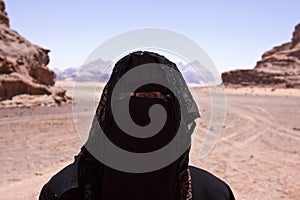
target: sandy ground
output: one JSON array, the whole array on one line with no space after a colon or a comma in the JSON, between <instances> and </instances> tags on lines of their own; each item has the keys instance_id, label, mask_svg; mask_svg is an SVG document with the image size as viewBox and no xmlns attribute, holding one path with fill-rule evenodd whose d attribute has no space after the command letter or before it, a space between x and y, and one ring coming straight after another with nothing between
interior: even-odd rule
<instances>
[{"instance_id":1,"label":"sandy ground","mask_svg":"<svg viewBox=\"0 0 300 200\"><path fill-rule=\"evenodd\" d=\"M237 199L300 199L300 94L300 90L294 90L251 88L236 89L226 88L227 99L226 116L222 134L217 144L207 157L199 159L199 152L205 134L210 127L211 108L209 92L204 89L196 89L197 100L201 108L202 117L199 123L198 131L194 137L190 159L192 164L209 171L227 182L231 187ZM71 105L59 107L52 107L0 109L0 118L0 199L8 199L21 200L37 199L40 190L44 183L55 173L73 160L74 155L78 153L82 144L75 129ZM72 92L72 83L64 84L58 84L68 89L70 95ZM87 88L92 86L86 84Z\"/></svg>"}]
</instances>

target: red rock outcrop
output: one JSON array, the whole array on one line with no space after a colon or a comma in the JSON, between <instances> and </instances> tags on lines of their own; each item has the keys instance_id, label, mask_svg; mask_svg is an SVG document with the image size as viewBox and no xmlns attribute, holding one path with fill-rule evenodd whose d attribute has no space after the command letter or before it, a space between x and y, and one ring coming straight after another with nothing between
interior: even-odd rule
<instances>
[{"instance_id":1,"label":"red rock outcrop","mask_svg":"<svg viewBox=\"0 0 300 200\"><path fill-rule=\"evenodd\" d=\"M5 5L3 1L4 0L1 0L0 3L0 24L7 26L9 26L9 20L6 12L5 11Z\"/></svg>"},{"instance_id":2,"label":"red rock outcrop","mask_svg":"<svg viewBox=\"0 0 300 200\"><path fill-rule=\"evenodd\" d=\"M254 69L250 70L236 70L222 73L222 78L225 85L259 86L284 87L300 88L300 23L295 28L291 42L286 43L276 47L266 52L262 55L262 59L258 61Z\"/></svg>"},{"instance_id":3,"label":"red rock outcrop","mask_svg":"<svg viewBox=\"0 0 300 200\"><path fill-rule=\"evenodd\" d=\"M32 44L18 33L10 28L9 23L9 19L5 10L5 5L3 0L0 0L0 100L12 99L14 96L23 94L36 95L52 95L54 99L56 95L61 95L62 101L61 103L66 102L70 99L65 96L65 91L61 89L53 89L55 82L56 74L47 67L49 61L48 50ZM56 91L60 90L60 92Z\"/></svg>"}]
</instances>

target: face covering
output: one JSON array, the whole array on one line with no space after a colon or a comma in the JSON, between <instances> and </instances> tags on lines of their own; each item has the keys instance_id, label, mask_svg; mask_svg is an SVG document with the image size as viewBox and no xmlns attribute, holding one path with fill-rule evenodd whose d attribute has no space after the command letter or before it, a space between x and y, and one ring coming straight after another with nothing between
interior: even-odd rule
<instances>
[{"instance_id":1,"label":"face covering","mask_svg":"<svg viewBox=\"0 0 300 200\"><path fill-rule=\"evenodd\" d=\"M178 174L179 168L179 162L176 161L164 168L153 172L143 173L128 173L115 170L108 167L104 167L103 175L102 194L103 199L108 200L117 200L115 199L130 200L147 199L151 200L164 199L179 199L180 193L178 189L179 177L173 175ZM114 120L111 123L111 128L107 136L117 146L131 152L142 153L151 152L159 149L166 145L173 139L175 131L179 124L179 121L174 121L174 117L171 116L171 106L170 102L162 99L152 98L145 98L133 96L129 101L129 110L133 121L140 126L145 126L150 123L150 119L148 113L151 106L157 104L163 106L167 113L167 117L165 125L158 133L151 137L147 138L138 138L124 133L118 126ZM117 112L122 112L122 109L127 109L120 106L122 100L117 100L113 103L116 108Z\"/></svg>"},{"instance_id":2,"label":"face covering","mask_svg":"<svg viewBox=\"0 0 300 200\"><path fill-rule=\"evenodd\" d=\"M147 126L150 122L149 111L151 107L156 104L162 106L165 110L167 114L167 118L165 123L162 129L152 137L145 138L141 138L135 137L123 132L116 123L115 120L112 120L111 129L108 134L106 134L109 139L117 146L125 150L132 152L139 153L143 153L152 152L160 149L169 143L174 137L177 129L179 125L179 120L175 121L174 117L171 113L171 106L170 102L162 99L131 96L129 103L129 111L132 119L122 119L126 121L132 120L136 124L140 126ZM117 113L123 112L122 110L127 108L122 108L120 105L122 100L117 100L114 105Z\"/></svg>"},{"instance_id":3,"label":"face covering","mask_svg":"<svg viewBox=\"0 0 300 200\"><path fill-rule=\"evenodd\" d=\"M159 69L160 78L172 84L179 99L178 101L174 100L175 97L171 97L168 101L152 98L131 97L129 105L130 114L132 119L137 125L145 126L151 122L148 113L151 106L155 104L159 104L164 107L167 113L167 119L165 125L157 134L147 138L140 138L134 137L125 133L119 128L115 122L111 112L111 100L112 92L116 84L123 75L131 69L137 66L148 63L155 63L162 64L179 72L175 64L171 62L164 57L151 52L134 52L119 60L114 67L113 72L103 91L96 113L96 119L99 124L108 138L117 146L131 152L142 153L151 152L161 148L170 142L177 132L180 120L184 122L185 127L200 116L196 105L182 76L178 77L174 77L172 73L169 73L162 68ZM188 180L188 163L189 147L177 160L165 167L155 171L144 173L128 173L119 171L111 168L103 163L96 161L97 165L93 163L94 158L84 162L86 167L92 172L93 180L88 180L82 183L88 197L93 197L90 199L113 200L186 200L187 195L185 185ZM119 104L122 99L113 101L117 109L123 109ZM147 90L164 92L165 90L161 88L153 89L151 85ZM93 135L95 132L91 130L88 141L94 142ZM186 137L189 138L190 132L185 128ZM180 109L178 102L179 100L183 103ZM104 153L109 156L109 151ZM127 93L133 91L121 91ZM88 153L88 149L83 148Z\"/></svg>"}]
</instances>

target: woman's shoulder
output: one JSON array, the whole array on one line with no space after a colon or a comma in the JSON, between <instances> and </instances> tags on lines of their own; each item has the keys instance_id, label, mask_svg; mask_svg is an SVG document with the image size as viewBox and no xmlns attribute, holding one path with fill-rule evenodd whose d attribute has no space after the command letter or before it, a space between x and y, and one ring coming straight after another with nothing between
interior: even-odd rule
<instances>
[{"instance_id":1,"label":"woman's shoulder","mask_svg":"<svg viewBox=\"0 0 300 200\"><path fill-rule=\"evenodd\" d=\"M191 176L192 188L192 192L193 200L203 199L208 200L233 200L235 199L233 194L229 185L219 178L208 172L202 169L196 167L190 166L189 167L189 168Z\"/></svg>"}]
</instances>

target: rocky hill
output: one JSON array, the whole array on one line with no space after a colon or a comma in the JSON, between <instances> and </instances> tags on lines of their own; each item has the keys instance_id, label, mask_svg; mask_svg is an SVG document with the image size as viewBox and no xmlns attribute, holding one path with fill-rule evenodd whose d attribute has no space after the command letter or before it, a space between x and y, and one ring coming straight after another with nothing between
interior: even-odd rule
<instances>
[{"instance_id":1,"label":"rocky hill","mask_svg":"<svg viewBox=\"0 0 300 200\"><path fill-rule=\"evenodd\" d=\"M5 5L3 0L0 0L0 107L8 105L14 106L14 98L21 99L15 96L23 95L23 100L29 99L33 99L33 97L39 97L41 105L44 98L47 100L48 104L62 104L68 102L69 98L65 95L65 90L53 87L55 83L55 78L56 76L54 72L48 69L47 65L49 62L48 50L32 44L18 33L10 28L9 19L5 10ZM23 105L20 101L18 105ZM31 95L30 98L25 95ZM40 104L35 101L35 104Z\"/></svg>"},{"instance_id":2,"label":"rocky hill","mask_svg":"<svg viewBox=\"0 0 300 200\"><path fill-rule=\"evenodd\" d=\"M275 47L262 55L262 59L258 61L254 69L246 70L236 70L222 73L222 78L225 85L258 86L282 87L293 88L300 88L300 23L295 28L291 41Z\"/></svg>"},{"instance_id":3,"label":"rocky hill","mask_svg":"<svg viewBox=\"0 0 300 200\"><path fill-rule=\"evenodd\" d=\"M73 67L62 70L62 71L58 69L54 69L54 70L57 75L56 80L59 81L66 81L87 82L107 82L110 76L112 69L112 62L110 61L104 61L100 58L79 67Z\"/></svg>"}]
</instances>

